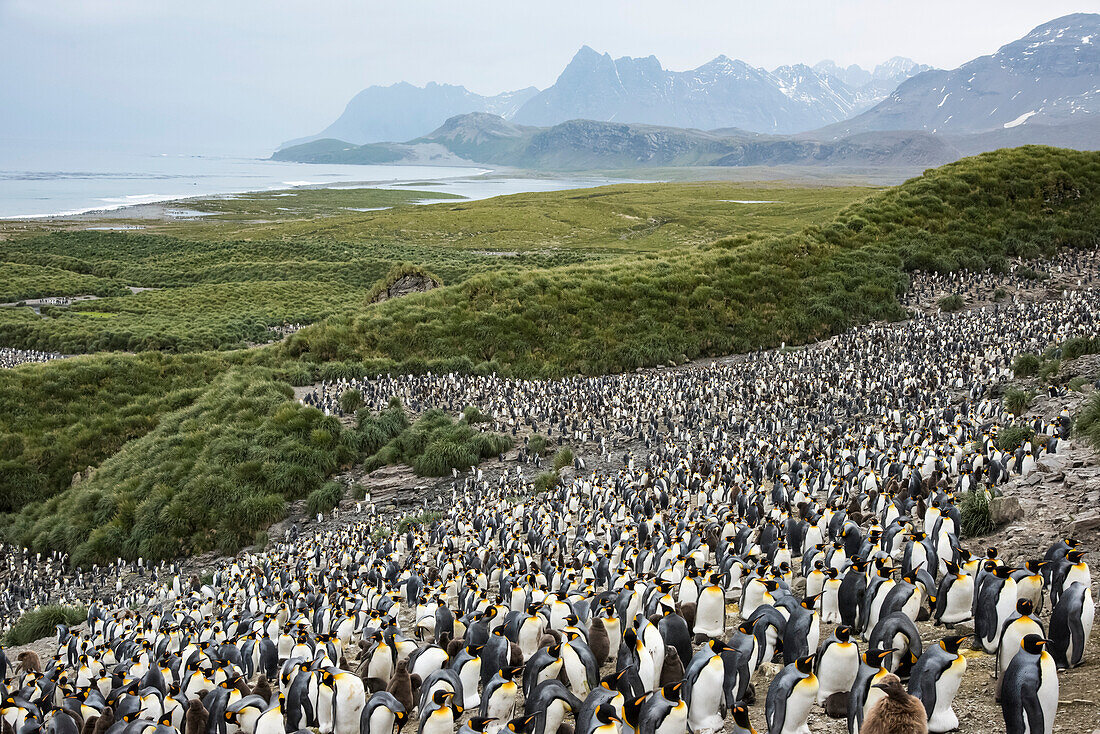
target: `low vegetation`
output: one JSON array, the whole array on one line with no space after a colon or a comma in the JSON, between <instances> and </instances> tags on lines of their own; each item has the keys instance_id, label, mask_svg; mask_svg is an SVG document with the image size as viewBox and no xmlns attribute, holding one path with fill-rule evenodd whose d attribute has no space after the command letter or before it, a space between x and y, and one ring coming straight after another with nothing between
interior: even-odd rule
<instances>
[{"instance_id":1,"label":"low vegetation","mask_svg":"<svg viewBox=\"0 0 1100 734\"><path fill-rule=\"evenodd\" d=\"M992 519L990 500L985 491L968 491L962 495L960 506L961 529L963 537L968 538L978 537L992 533L996 526Z\"/></svg>"},{"instance_id":2,"label":"low vegetation","mask_svg":"<svg viewBox=\"0 0 1100 734\"><path fill-rule=\"evenodd\" d=\"M412 467L418 475L436 477L449 475L453 469L464 470L477 465L483 459L496 456L512 447L511 437L478 431L465 418L455 421L439 409L426 411L413 425L404 428L364 462L364 469L369 472L388 465L405 464Z\"/></svg>"},{"instance_id":3,"label":"low vegetation","mask_svg":"<svg viewBox=\"0 0 1100 734\"><path fill-rule=\"evenodd\" d=\"M948 313L957 312L965 307L965 301L961 295L957 294L952 294L939 299L937 304L941 311Z\"/></svg>"},{"instance_id":4,"label":"low vegetation","mask_svg":"<svg viewBox=\"0 0 1100 734\"><path fill-rule=\"evenodd\" d=\"M55 635L57 625L75 626L86 621L87 613L83 606L48 605L24 613L0 640L0 646L8 647L25 645L45 637L51 637Z\"/></svg>"}]
</instances>

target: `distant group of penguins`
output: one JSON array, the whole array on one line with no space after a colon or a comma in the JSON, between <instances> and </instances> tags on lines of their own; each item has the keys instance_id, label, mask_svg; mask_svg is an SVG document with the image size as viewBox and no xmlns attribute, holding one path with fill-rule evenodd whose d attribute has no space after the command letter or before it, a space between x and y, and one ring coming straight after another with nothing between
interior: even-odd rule
<instances>
[{"instance_id":1,"label":"distant group of penguins","mask_svg":"<svg viewBox=\"0 0 1100 734\"><path fill-rule=\"evenodd\" d=\"M1007 734L1050 734L1058 711L1058 671L1084 664L1095 608L1090 570L1078 540L1064 537L1024 558L1003 557L992 547L973 553L960 538L960 500L970 492L989 496L1057 451L1069 428L1067 414L1029 420L1036 437L1015 451L1000 451L995 440L1004 426L1018 422L997 400L1016 352L1096 332L1097 297L1077 291L1059 300L859 329L812 349L767 351L692 369L546 382L449 375L387 378L362 385L369 404L383 404L386 391L412 404L457 410L475 404L502 426L548 428L598 444L603 452L625 445L616 472L577 472L542 494L508 472L489 482L472 473L457 481L438 521L397 531L392 520L373 518L302 535L226 562L206 582L166 568L143 569L141 590L125 589L104 570L63 575L64 560L24 556L12 566L36 577L33 594L73 594L94 587L86 629L58 628L54 655L0 655L3 731L63 734L279 734L313 729L325 734L512 734L807 734L820 716L846 719L849 734L945 732L960 726L954 701L966 674L965 645L995 656L996 690Z\"/></svg>"},{"instance_id":2,"label":"distant group of penguins","mask_svg":"<svg viewBox=\"0 0 1100 734\"><path fill-rule=\"evenodd\" d=\"M908 289L900 301L906 307L934 306L939 298L957 293L970 303L995 300L997 289L1004 291L1004 298L1010 301L1017 299L1016 294L1010 295L1007 288L1017 291L1036 288L1044 285L1044 281L1051 279L1064 283L1067 279L1079 289L1091 287L1100 267L1100 257L1097 250L1067 250L1047 259L1015 262L1010 264L1005 272L997 272L990 268L976 271L964 268L943 274L934 270L911 273Z\"/></svg>"},{"instance_id":3,"label":"distant group of penguins","mask_svg":"<svg viewBox=\"0 0 1100 734\"><path fill-rule=\"evenodd\" d=\"M34 350L25 350L2 347L0 347L0 368L12 368L29 363L41 363L57 359L63 358L64 355L57 353Z\"/></svg>"}]
</instances>

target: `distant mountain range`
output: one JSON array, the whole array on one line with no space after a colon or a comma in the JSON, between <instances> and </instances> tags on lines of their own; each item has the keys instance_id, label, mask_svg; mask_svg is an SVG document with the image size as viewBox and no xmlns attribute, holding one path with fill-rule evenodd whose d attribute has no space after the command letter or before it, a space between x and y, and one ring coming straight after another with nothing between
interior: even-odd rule
<instances>
[{"instance_id":1,"label":"distant mountain range","mask_svg":"<svg viewBox=\"0 0 1100 734\"><path fill-rule=\"evenodd\" d=\"M389 86L371 86L351 99L340 117L319 134L286 142L284 147L329 137L357 144L407 140L427 134L453 116L473 112L491 113L521 124L547 126L574 119L643 123L704 129L736 127L756 132L787 133L808 130L846 119L884 99L903 80L931 68L897 56L869 72L855 65L843 69L826 60L811 68L804 65L782 66L770 72L722 55L692 71L676 72L663 69L656 57L613 59L584 45L550 88L542 91L532 87L489 97L478 95L461 86L431 83L422 88L403 82Z\"/></svg>"},{"instance_id":2,"label":"distant mountain range","mask_svg":"<svg viewBox=\"0 0 1100 734\"><path fill-rule=\"evenodd\" d=\"M993 148L1037 143L1092 150L1100 147L1100 14L1075 14L1047 23L990 56L980 57L953 71L932 70L898 58L871 71L824 62L814 66L781 67L769 72L721 57L691 72L668 72L654 59L614 59L583 47L553 86L540 92L531 89L490 98L474 96L460 87L430 86L418 92L448 93L454 104L473 101L487 109L453 115L432 132L411 137L407 142L354 143L362 136L327 137L278 150L275 159L332 163L480 163L555 170L702 165L725 166L790 164L931 166ZM356 126L347 111L329 130ZM416 124L427 124L426 111ZM902 77L896 89L884 92Z\"/></svg>"},{"instance_id":3,"label":"distant mountain range","mask_svg":"<svg viewBox=\"0 0 1100 734\"><path fill-rule=\"evenodd\" d=\"M900 84L884 101L866 112L815 134L826 137L839 137L872 130L923 130L942 133L968 133L1025 126L1077 124L1100 113L1100 14L1081 14L1068 15L1040 26L1018 40L1001 47L995 54L979 57L952 71L926 71Z\"/></svg>"},{"instance_id":4,"label":"distant mountain range","mask_svg":"<svg viewBox=\"0 0 1100 734\"><path fill-rule=\"evenodd\" d=\"M702 129L735 128L764 133L793 133L844 120L882 100L899 82L929 68L898 57L868 73L856 66L842 72L830 62L823 62L812 68L804 65L782 66L770 71L722 55L696 69L676 73L662 68L656 57L613 59L586 46L576 54L554 85L534 96L518 109L512 121L521 124L551 126L574 118Z\"/></svg>"}]
</instances>

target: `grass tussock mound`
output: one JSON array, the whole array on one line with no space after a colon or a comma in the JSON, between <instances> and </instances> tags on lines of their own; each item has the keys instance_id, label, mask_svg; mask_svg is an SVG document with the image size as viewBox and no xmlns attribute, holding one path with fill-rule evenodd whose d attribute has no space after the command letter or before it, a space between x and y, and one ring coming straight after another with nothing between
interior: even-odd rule
<instances>
[{"instance_id":1,"label":"grass tussock mound","mask_svg":"<svg viewBox=\"0 0 1100 734\"><path fill-rule=\"evenodd\" d=\"M450 474L452 469L465 470L486 458L495 457L513 446L512 438L502 435L479 431L471 426L466 415L457 422L440 410L434 409L426 412L411 426L407 425L394 435L399 422L390 416L384 419L389 429L375 429L371 423L366 424L371 435L380 438L388 434L393 436L366 460L364 468L369 472L387 465L404 464L411 466L418 475L436 477ZM364 446L368 445L363 421L358 430L364 434ZM399 405L391 405L387 412L401 409Z\"/></svg>"},{"instance_id":2,"label":"grass tussock mound","mask_svg":"<svg viewBox=\"0 0 1100 734\"><path fill-rule=\"evenodd\" d=\"M185 553L200 553L215 548L230 553L251 542L256 532L284 516L286 501L306 497L340 466L351 463L359 454L358 435L342 429L337 419L293 401L290 386L273 380L267 370L251 369L220 376L192 405L165 416L151 433L127 445L108 460L89 479L47 502L33 505L15 519L10 532L19 542L36 550L58 550L71 553L75 564L138 556L155 561Z\"/></svg>"},{"instance_id":3,"label":"grass tussock mound","mask_svg":"<svg viewBox=\"0 0 1100 734\"><path fill-rule=\"evenodd\" d=\"M0 641L0 645L7 647L25 645L40 639L54 636L57 625L74 626L86 621L87 614L85 608L77 606L50 605L37 608L22 615Z\"/></svg>"}]
</instances>

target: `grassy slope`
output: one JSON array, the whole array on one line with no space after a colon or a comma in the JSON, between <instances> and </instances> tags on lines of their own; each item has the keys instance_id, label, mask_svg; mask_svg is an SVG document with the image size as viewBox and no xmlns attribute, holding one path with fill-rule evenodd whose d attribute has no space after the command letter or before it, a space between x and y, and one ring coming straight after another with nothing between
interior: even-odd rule
<instances>
[{"instance_id":1,"label":"grassy slope","mask_svg":"<svg viewBox=\"0 0 1100 734\"><path fill-rule=\"evenodd\" d=\"M156 431L121 447L89 481L48 501L27 507L9 526L9 535L38 549L68 548L82 561L151 549L150 538L173 537L192 550L219 544L228 549L276 514L275 502L317 490L347 440L291 405L277 376L302 384L320 375L359 374L373 370L478 369L481 359L519 375L593 372L653 363L682 354L693 356L816 338L863 319L900 316L894 295L906 284L905 269L999 266L1006 255L1047 253L1056 247L1094 247L1100 226L1100 155L1028 147L964 160L848 207L828 224L765 239L734 235L706 245L666 244L656 251L632 250L597 263L525 271L497 270L424 294L355 310L298 333L283 345L226 356L194 355L212 374L183 376L182 357L159 357L166 365L145 384L139 374L125 380L134 393L115 406L101 382L141 357L117 356L123 363L99 376L92 368L64 383L64 388L86 402L86 412L102 408L113 421L131 404L162 395L172 383L200 386L180 397L181 409L167 415L148 410ZM35 474L54 434L87 429L85 412L73 412L64 401L51 406L78 424L71 430L63 417L48 431L38 431L31 417L16 425L6 415L18 403L35 405L54 378L29 377L30 372L56 376L57 365L44 365L0 374L0 428L5 456ZM255 450L279 446L279 474L299 481L269 486L267 477L231 475L237 466L256 466L240 436L269 436ZM167 511L181 492L195 490L192 499L216 504L182 519ZM242 503L249 496L259 505L244 518L222 501ZM242 374L244 360L267 366ZM220 524L222 515L237 518L233 529ZM213 492L204 481L231 481ZM23 431L35 437L31 451L23 443ZM331 435L317 445L314 430ZM280 415L293 417L293 426L283 426ZM109 358L82 359L90 366ZM243 394L255 384L261 395ZM56 470L45 483L64 475Z\"/></svg>"},{"instance_id":2,"label":"grassy slope","mask_svg":"<svg viewBox=\"0 0 1100 734\"><path fill-rule=\"evenodd\" d=\"M44 321L25 309L0 309L0 344L78 353L108 350L158 350L183 352L236 347L268 339L267 327L287 322L312 322L367 301L372 287L397 262L426 267L447 283L457 283L479 272L528 270L601 260L624 253L662 251L674 246L703 243L723 233L739 232L761 237L800 229L831 214L869 190L852 188L779 189L727 184L682 184L674 185L624 185L593 190L519 195L484 201L424 206L401 206L385 211L348 213L348 203L383 203L415 191L301 191L187 202L194 209L227 212L211 220L150 226L157 234L122 232L61 232L35 238L22 236L0 244L0 272L30 268L69 275L73 283L43 280L40 296L92 291L108 295L112 288L127 295L84 303L76 310L52 309ZM25 292L31 279L0 276L0 291ZM733 204L726 199L780 199L780 204ZM120 284L163 289L130 295Z\"/></svg>"},{"instance_id":3,"label":"grassy slope","mask_svg":"<svg viewBox=\"0 0 1100 734\"><path fill-rule=\"evenodd\" d=\"M695 357L820 338L866 320L902 316L895 297L906 287L905 269L1004 267L1006 255L1034 255L1061 246L1094 247L1100 227L1100 155L1029 146L963 160L849 206L825 227L812 226L799 233L765 240L731 236L709 245L558 269L552 272L490 273L460 284L336 317L290 337L285 348L288 356L317 360L384 357L399 360L465 356L507 364L516 374L554 376L578 371L591 374L626 369L686 356Z\"/></svg>"}]
</instances>

